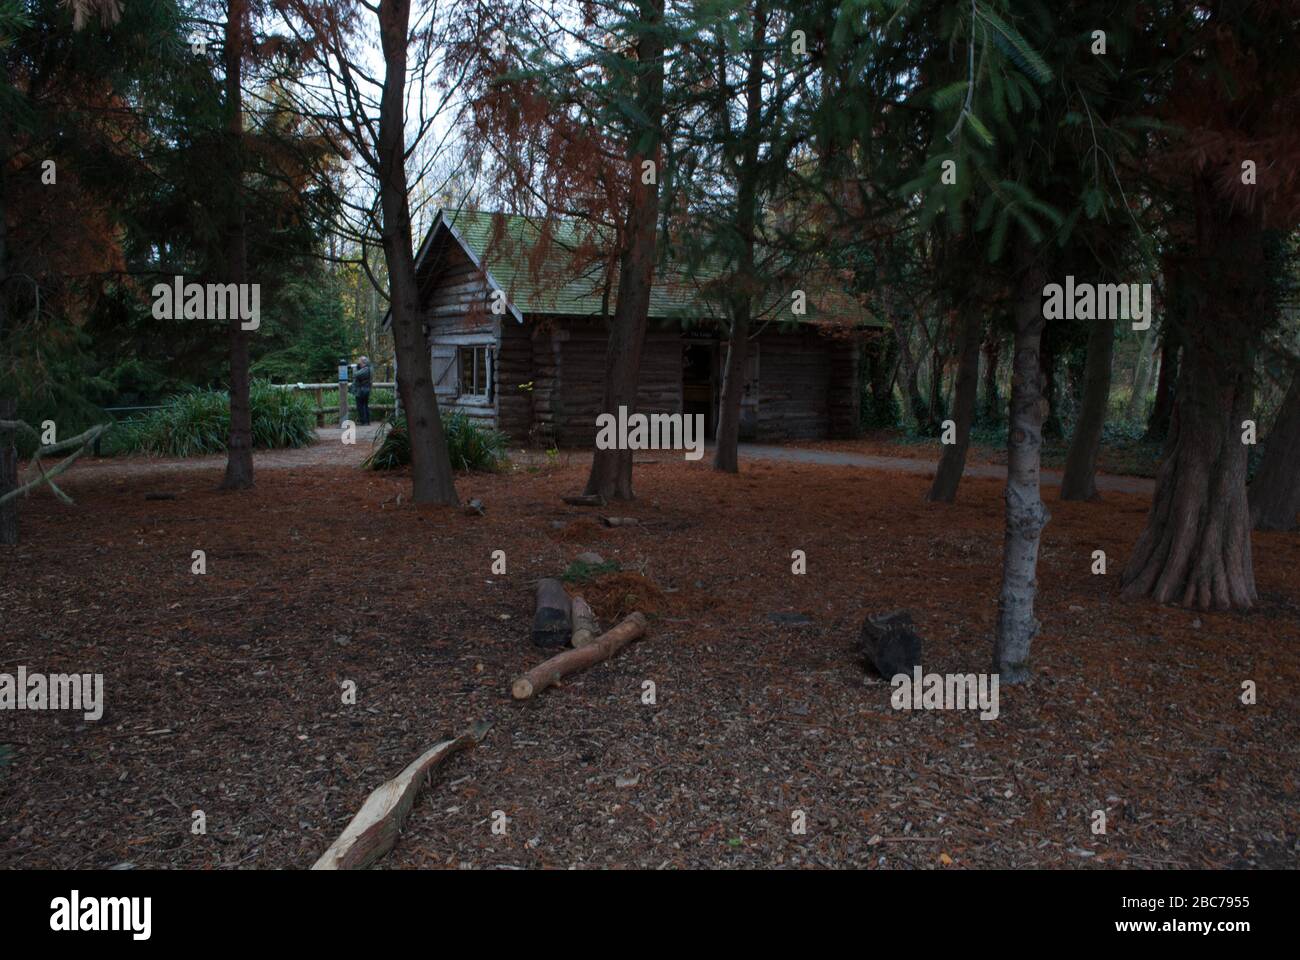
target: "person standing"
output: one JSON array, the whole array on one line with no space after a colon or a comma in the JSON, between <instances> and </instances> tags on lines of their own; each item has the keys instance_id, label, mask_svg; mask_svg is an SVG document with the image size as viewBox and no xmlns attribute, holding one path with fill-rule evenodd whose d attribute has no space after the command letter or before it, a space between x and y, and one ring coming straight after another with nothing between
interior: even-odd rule
<instances>
[{"instance_id":1,"label":"person standing","mask_svg":"<svg viewBox=\"0 0 1300 960\"><path fill-rule=\"evenodd\" d=\"M358 419L359 424L364 426L370 424L369 400L372 382L372 373L367 356L361 356L359 360L353 383L357 405Z\"/></svg>"}]
</instances>

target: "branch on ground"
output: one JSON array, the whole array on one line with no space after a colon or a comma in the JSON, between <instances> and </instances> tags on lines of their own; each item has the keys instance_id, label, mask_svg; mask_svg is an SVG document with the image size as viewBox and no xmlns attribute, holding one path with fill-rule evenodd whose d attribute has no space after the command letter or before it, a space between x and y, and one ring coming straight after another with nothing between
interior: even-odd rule
<instances>
[{"instance_id":1,"label":"branch on ground","mask_svg":"<svg viewBox=\"0 0 1300 960\"><path fill-rule=\"evenodd\" d=\"M72 504L73 500L54 483L53 478L64 472L102 436L113 424L107 423L97 425L72 438L47 446L40 446L33 455L26 480L10 491L0 496L0 505L23 496L43 484L47 484L55 495L65 503ZM38 432L23 420L8 421L0 419L0 431L11 432L24 432L39 438ZM48 472L41 464L42 458L76 448L73 452Z\"/></svg>"}]
</instances>

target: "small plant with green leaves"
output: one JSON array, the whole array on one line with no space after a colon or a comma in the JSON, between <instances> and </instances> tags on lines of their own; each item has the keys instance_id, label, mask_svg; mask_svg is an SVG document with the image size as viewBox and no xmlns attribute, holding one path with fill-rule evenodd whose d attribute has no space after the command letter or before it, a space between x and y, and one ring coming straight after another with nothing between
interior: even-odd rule
<instances>
[{"instance_id":1,"label":"small plant with green leaves","mask_svg":"<svg viewBox=\"0 0 1300 960\"><path fill-rule=\"evenodd\" d=\"M190 457L223 452L227 449L230 426L229 394L225 391L193 389L174 395L161 408L140 419L120 425L121 434L115 445L116 449L176 457ZM250 390L253 446L265 449L299 448L315 441L315 417L310 400L291 391L277 389L264 381L254 381Z\"/></svg>"},{"instance_id":2,"label":"small plant with green leaves","mask_svg":"<svg viewBox=\"0 0 1300 960\"><path fill-rule=\"evenodd\" d=\"M600 576L620 570L618 563L614 561L606 561L596 564L581 560L574 560L565 570L561 576L561 580L567 583L576 584L586 583Z\"/></svg>"},{"instance_id":3,"label":"small plant with green leaves","mask_svg":"<svg viewBox=\"0 0 1300 960\"><path fill-rule=\"evenodd\" d=\"M496 472L506 463L507 438L504 433L478 423L460 410L443 414L442 420L450 458L453 468L467 471ZM363 464L369 470L389 470L399 468L410 464L410 438L404 416L391 421L375 449Z\"/></svg>"}]
</instances>

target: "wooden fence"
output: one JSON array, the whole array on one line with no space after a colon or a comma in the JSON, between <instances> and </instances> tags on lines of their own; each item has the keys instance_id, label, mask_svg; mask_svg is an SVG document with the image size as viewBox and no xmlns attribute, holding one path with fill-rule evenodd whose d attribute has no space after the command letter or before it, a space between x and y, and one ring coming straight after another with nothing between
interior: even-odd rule
<instances>
[{"instance_id":1,"label":"wooden fence","mask_svg":"<svg viewBox=\"0 0 1300 960\"><path fill-rule=\"evenodd\" d=\"M348 418L350 381L344 382L316 383L274 384L274 389L313 392L315 400L315 411L318 427L324 427L326 413L337 410L340 422ZM393 411L395 404L373 404L369 407L372 413L386 414ZM325 407L325 390L336 391L338 401L336 406ZM372 382L372 389L393 389L396 397L396 382Z\"/></svg>"}]
</instances>

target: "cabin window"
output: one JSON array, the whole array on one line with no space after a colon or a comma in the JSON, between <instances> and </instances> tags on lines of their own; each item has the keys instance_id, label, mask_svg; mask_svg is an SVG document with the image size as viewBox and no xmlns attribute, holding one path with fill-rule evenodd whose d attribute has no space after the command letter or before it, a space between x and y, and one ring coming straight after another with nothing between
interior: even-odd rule
<instances>
[{"instance_id":1,"label":"cabin window","mask_svg":"<svg viewBox=\"0 0 1300 960\"><path fill-rule=\"evenodd\" d=\"M491 398L491 348L487 346L461 346L458 351L460 376L459 395L487 400Z\"/></svg>"}]
</instances>

